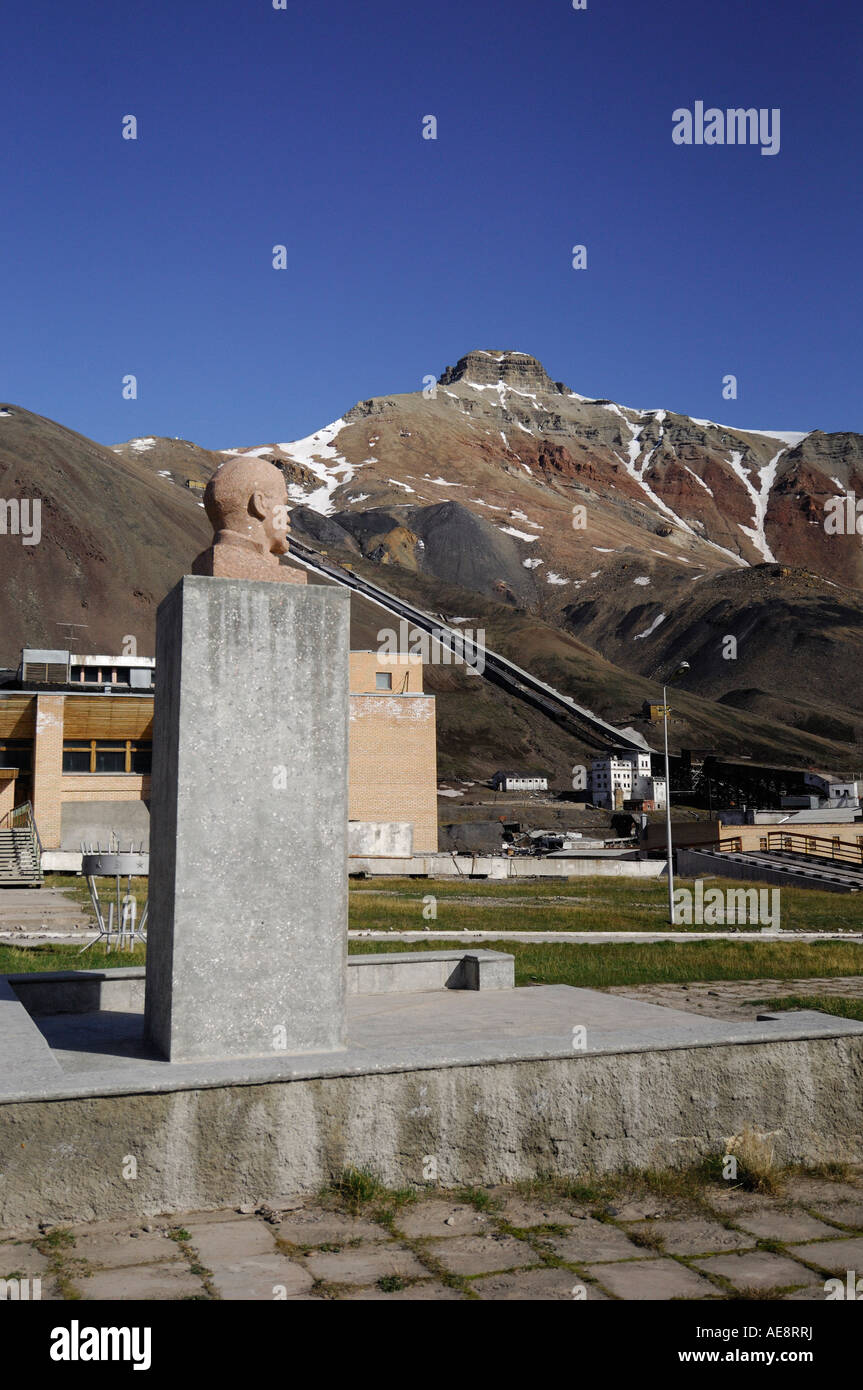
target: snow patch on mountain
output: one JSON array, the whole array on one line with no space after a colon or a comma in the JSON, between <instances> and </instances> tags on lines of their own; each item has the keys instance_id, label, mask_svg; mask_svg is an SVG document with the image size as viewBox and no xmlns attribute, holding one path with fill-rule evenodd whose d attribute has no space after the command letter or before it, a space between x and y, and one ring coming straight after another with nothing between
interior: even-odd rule
<instances>
[{"instance_id":1,"label":"snow patch on mountain","mask_svg":"<svg viewBox=\"0 0 863 1390\"><path fill-rule=\"evenodd\" d=\"M660 625L666 618L666 614L662 611L644 631L634 636L632 640L642 640L648 638Z\"/></svg>"},{"instance_id":2,"label":"snow patch on mountain","mask_svg":"<svg viewBox=\"0 0 863 1390\"><path fill-rule=\"evenodd\" d=\"M513 536L528 542L535 542L540 538L536 535L525 533L509 526L500 526L499 529L505 533Z\"/></svg>"},{"instance_id":3,"label":"snow patch on mountain","mask_svg":"<svg viewBox=\"0 0 863 1390\"><path fill-rule=\"evenodd\" d=\"M729 461L729 466L745 487L753 506L753 524L750 528L739 523L739 528L750 540L765 562L774 563L775 557L766 540L765 527L766 514L772 487L775 480L779 459L787 450L787 446L778 452L762 470L757 474L758 486L754 486L750 475L742 465L742 452L732 451Z\"/></svg>"},{"instance_id":4,"label":"snow patch on mountain","mask_svg":"<svg viewBox=\"0 0 863 1390\"><path fill-rule=\"evenodd\" d=\"M702 487L711 497L715 497L713 491L701 478L697 473L686 465L683 465L687 473L689 473L696 483Z\"/></svg>"},{"instance_id":5,"label":"snow patch on mountain","mask_svg":"<svg viewBox=\"0 0 863 1390\"><path fill-rule=\"evenodd\" d=\"M340 418L305 439L278 444L280 451L289 458L312 472L320 481L320 486L305 496L305 505L323 515L330 515L335 509L331 498L336 489L348 483L355 475L356 467L340 455L333 446L333 441L345 426L345 418ZM268 451L255 450L247 452L247 456L255 456Z\"/></svg>"}]
</instances>

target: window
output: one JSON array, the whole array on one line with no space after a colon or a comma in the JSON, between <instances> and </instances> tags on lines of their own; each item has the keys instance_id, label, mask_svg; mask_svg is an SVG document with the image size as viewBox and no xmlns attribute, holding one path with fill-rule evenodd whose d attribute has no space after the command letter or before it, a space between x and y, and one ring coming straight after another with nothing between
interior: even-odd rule
<instances>
[{"instance_id":1,"label":"window","mask_svg":"<svg viewBox=\"0 0 863 1390\"><path fill-rule=\"evenodd\" d=\"M126 749L124 745L112 746L97 744L95 750L95 764L94 771L98 773L122 773L126 771Z\"/></svg>"},{"instance_id":2,"label":"window","mask_svg":"<svg viewBox=\"0 0 863 1390\"><path fill-rule=\"evenodd\" d=\"M151 744L131 741L64 740L63 748L62 771L67 774L83 773L122 774L128 773L147 774L151 769Z\"/></svg>"},{"instance_id":3,"label":"window","mask_svg":"<svg viewBox=\"0 0 863 1390\"><path fill-rule=\"evenodd\" d=\"M29 772L32 768L32 743L28 740L0 740L0 767L9 768L16 768L22 772Z\"/></svg>"},{"instance_id":4,"label":"window","mask_svg":"<svg viewBox=\"0 0 863 1390\"><path fill-rule=\"evenodd\" d=\"M392 674L387 672L376 672L375 677L376 690L392 690Z\"/></svg>"},{"instance_id":5,"label":"window","mask_svg":"<svg viewBox=\"0 0 863 1390\"><path fill-rule=\"evenodd\" d=\"M63 749L62 769L64 773L88 773L91 769L91 746L89 740L64 740Z\"/></svg>"}]
</instances>

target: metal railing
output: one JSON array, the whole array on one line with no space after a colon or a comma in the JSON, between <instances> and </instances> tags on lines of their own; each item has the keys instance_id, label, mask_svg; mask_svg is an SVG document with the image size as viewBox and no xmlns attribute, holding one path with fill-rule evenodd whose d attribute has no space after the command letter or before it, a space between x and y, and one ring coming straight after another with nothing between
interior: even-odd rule
<instances>
[{"instance_id":1,"label":"metal railing","mask_svg":"<svg viewBox=\"0 0 863 1390\"><path fill-rule=\"evenodd\" d=\"M767 833L767 847L769 851L783 851L855 866L863 866L863 833L855 843L837 836L830 837L813 835L805 832L795 832L774 830Z\"/></svg>"},{"instance_id":2,"label":"metal railing","mask_svg":"<svg viewBox=\"0 0 863 1390\"><path fill-rule=\"evenodd\" d=\"M820 836L802 831L768 830L759 837L759 843L744 846L742 836L726 836L714 847L725 853L748 853L783 852L855 867L863 866L863 828L856 843L837 836Z\"/></svg>"},{"instance_id":3,"label":"metal railing","mask_svg":"<svg viewBox=\"0 0 863 1390\"><path fill-rule=\"evenodd\" d=\"M32 803L28 801L7 812L0 822L0 829L24 829L29 831L35 853L41 867L41 859L43 848L34 815Z\"/></svg>"}]
</instances>

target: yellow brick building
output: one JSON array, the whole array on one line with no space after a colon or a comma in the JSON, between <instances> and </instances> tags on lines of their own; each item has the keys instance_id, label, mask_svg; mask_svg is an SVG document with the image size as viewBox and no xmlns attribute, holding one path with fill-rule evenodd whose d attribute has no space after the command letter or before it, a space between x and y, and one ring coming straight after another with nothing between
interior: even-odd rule
<instances>
[{"instance_id":1,"label":"yellow brick building","mask_svg":"<svg viewBox=\"0 0 863 1390\"><path fill-rule=\"evenodd\" d=\"M137 803L141 815L129 820L133 840L147 833L143 803L149 802L153 693L141 689L141 674L133 687L131 672L152 672L152 659L66 656L66 662L27 663L26 652L18 681L0 687L0 821L14 806L30 800L44 849L78 849L77 832L91 811L110 825L110 802ZM414 850L424 852L437 850L437 785L435 699L423 690L423 665L413 656L379 658L374 651L351 652L350 656L349 817L354 822L412 822Z\"/></svg>"}]
</instances>

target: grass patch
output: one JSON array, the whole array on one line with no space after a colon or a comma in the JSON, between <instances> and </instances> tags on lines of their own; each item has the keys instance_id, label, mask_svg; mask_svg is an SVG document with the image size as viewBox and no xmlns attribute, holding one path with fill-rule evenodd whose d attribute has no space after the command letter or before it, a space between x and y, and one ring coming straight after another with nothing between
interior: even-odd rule
<instances>
[{"instance_id":1,"label":"grass patch","mask_svg":"<svg viewBox=\"0 0 863 1390\"><path fill-rule=\"evenodd\" d=\"M51 873L45 878L46 886L64 891L74 901L92 912L89 888L85 877L71 874L59 874ZM108 876L98 876L96 882L105 917L107 917L107 903L116 898L116 878ZM131 878L130 890L136 901L139 912L148 898L148 878L141 876ZM127 880L124 875L121 879L121 897L125 896Z\"/></svg>"},{"instance_id":2,"label":"grass patch","mask_svg":"<svg viewBox=\"0 0 863 1390\"><path fill-rule=\"evenodd\" d=\"M78 970L97 970L144 965L145 961L145 948L142 944L131 951L113 951L108 953L102 945L94 946L81 955L81 942L73 944L57 943L43 943L31 946L22 946L0 943L0 974L15 974L39 972Z\"/></svg>"},{"instance_id":3,"label":"grass patch","mask_svg":"<svg viewBox=\"0 0 863 1390\"><path fill-rule=\"evenodd\" d=\"M36 1248L44 1255L75 1247L75 1238L71 1230L59 1227L55 1227L44 1234L36 1244Z\"/></svg>"},{"instance_id":4,"label":"grass patch","mask_svg":"<svg viewBox=\"0 0 863 1390\"><path fill-rule=\"evenodd\" d=\"M483 1187L466 1186L456 1190L455 1194L456 1200L472 1206L479 1212L491 1213L499 1209L502 1201Z\"/></svg>"},{"instance_id":5,"label":"grass patch","mask_svg":"<svg viewBox=\"0 0 863 1390\"><path fill-rule=\"evenodd\" d=\"M413 1188L389 1188L369 1169L347 1167L332 1179L326 1189L320 1194L321 1200L333 1201L340 1207L355 1216L365 1212L384 1225L391 1225L398 1210L417 1200L418 1194Z\"/></svg>"},{"instance_id":6,"label":"grass patch","mask_svg":"<svg viewBox=\"0 0 863 1390\"><path fill-rule=\"evenodd\" d=\"M649 1231L627 1231L628 1237L632 1243L639 1247L659 1253L664 1250L665 1239L661 1234Z\"/></svg>"}]
</instances>

